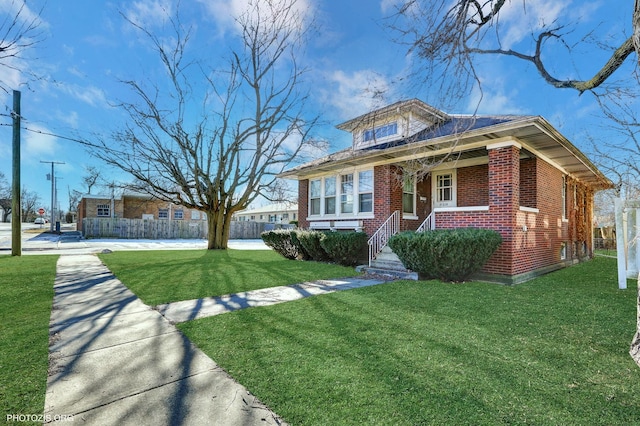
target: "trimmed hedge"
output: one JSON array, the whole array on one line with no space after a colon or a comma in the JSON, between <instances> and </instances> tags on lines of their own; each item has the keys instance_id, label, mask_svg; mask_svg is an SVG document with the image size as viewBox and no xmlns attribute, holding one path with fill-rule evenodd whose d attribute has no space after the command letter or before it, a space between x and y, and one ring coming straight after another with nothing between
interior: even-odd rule
<instances>
[{"instance_id":1,"label":"trimmed hedge","mask_svg":"<svg viewBox=\"0 0 640 426\"><path fill-rule=\"evenodd\" d=\"M299 259L303 260L309 258L309 254L305 250L297 236L297 231L293 230L283 230L278 230L266 231L261 234L261 237L265 244L286 258L294 260Z\"/></svg>"},{"instance_id":2,"label":"trimmed hedge","mask_svg":"<svg viewBox=\"0 0 640 426\"><path fill-rule=\"evenodd\" d=\"M345 266L353 266L357 265L359 261L366 257L368 247L367 244L368 236L362 232L328 232L320 242L322 247L335 263Z\"/></svg>"},{"instance_id":3,"label":"trimmed hedge","mask_svg":"<svg viewBox=\"0 0 640 426\"><path fill-rule=\"evenodd\" d=\"M322 241L325 237L325 233L313 230L299 230L297 233L297 237L300 243L309 256L311 260L318 261L330 261L331 257L321 245Z\"/></svg>"},{"instance_id":4,"label":"trimmed hedge","mask_svg":"<svg viewBox=\"0 0 640 426\"><path fill-rule=\"evenodd\" d=\"M416 272L425 278L436 278L446 281L460 282L466 280L474 273L479 271L502 243L502 238L498 232L486 229L470 228L460 228L429 231L421 233L411 232L403 232L391 237L388 244L407 268Z\"/></svg>"},{"instance_id":5,"label":"trimmed hedge","mask_svg":"<svg viewBox=\"0 0 640 426\"><path fill-rule=\"evenodd\" d=\"M261 237L266 245L288 259L324 261L331 261L344 266L356 266L360 260L367 258L367 235L362 232L321 232L310 230L274 230L262 232Z\"/></svg>"}]
</instances>

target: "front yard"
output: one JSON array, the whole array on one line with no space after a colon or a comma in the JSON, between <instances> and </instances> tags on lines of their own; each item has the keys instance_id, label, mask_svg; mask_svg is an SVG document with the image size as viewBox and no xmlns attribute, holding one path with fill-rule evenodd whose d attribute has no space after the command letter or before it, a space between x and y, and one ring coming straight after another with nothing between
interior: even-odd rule
<instances>
[{"instance_id":1,"label":"front yard","mask_svg":"<svg viewBox=\"0 0 640 426\"><path fill-rule=\"evenodd\" d=\"M638 424L640 405L640 371L627 353L636 326L635 285L630 281L628 291L617 290L615 259L598 258L515 287L481 283L453 284L403 281L322 296L264 308L250 309L182 324L178 327L228 372L288 422L307 425L350 424Z\"/></svg>"},{"instance_id":2,"label":"front yard","mask_svg":"<svg viewBox=\"0 0 640 426\"><path fill-rule=\"evenodd\" d=\"M242 384L291 424L319 425L340 424L638 424L640 408L640 370L627 353L635 329L636 313L636 283L629 281L629 291L617 290L615 258L599 258L514 287L482 283L449 284L436 281L402 281L315 297L262 308L254 308L181 324L180 329ZM193 251L117 253L101 256L122 281L151 304L354 274L353 269L311 262L286 261L273 252L228 252ZM0 257L0 399L4 414L42 413L46 385L48 330L56 256Z\"/></svg>"}]
</instances>

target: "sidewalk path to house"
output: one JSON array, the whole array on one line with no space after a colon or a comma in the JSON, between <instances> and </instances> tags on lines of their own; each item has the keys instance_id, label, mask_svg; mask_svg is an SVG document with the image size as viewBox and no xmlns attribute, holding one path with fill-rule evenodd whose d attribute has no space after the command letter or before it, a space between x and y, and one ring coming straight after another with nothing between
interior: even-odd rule
<instances>
[{"instance_id":1,"label":"sidewalk path to house","mask_svg":"<svg viewBox=\"0 0 640 426\"><path fill-rule=\"evenodd\" d=\"M317 295L380 284L389 280L358 277L351 277L342 279L322 280L291 285L261 289L224 296L182 301L157 306L156 309L166 318L173 323L178 323L211 316L246 308L271 305Z\"/></svg>"},{"instance_id":2,"label":"sidewalk path to house","mask_svg":"<svg viewBox=\"0 0 640 426\"><path fill-rule=\"evenodd\" d=\"M46 418L59 419L61 424L69 424L69 418L75 424L102 425L274 425L283 423L280 419L191 343L158 312L145 305L106 268L95 255L62 256L58 260L54 299L50 325L50 367L45 400Z\"/></svg>"},{"instance_id":3,"label":"sidewalk path to house","mask_svg":"<svg viewBox=\"0 0 640 426\"><path fill-rule=\"evenodd\" d=\"M128 289L93 254L61 255L58 262L53 306L50 324L50 366L45 403L45 415L66 424L71 417L75 424L100 425L283 425L282 420L232 378L177 330L171 322L180 322L253 306L262 306L340 290L378 284L385 281L359 278L325 281L272 288L215 298L173 303L153 309L143 303Z\"/></svg>"}]
</instances>

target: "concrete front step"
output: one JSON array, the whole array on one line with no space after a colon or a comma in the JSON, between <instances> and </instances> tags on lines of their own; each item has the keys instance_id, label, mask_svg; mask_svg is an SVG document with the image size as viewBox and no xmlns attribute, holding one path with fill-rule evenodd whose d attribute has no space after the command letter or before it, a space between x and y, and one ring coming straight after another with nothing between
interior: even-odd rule
<instances>
[{"instance_id":1,"label":"concrete front step","mask_svg":"<svg viewBox=\"0 0 640 426\"><path fill-rule=\"evenodd\" d=\"M362 271L370 274L391 276L395 278L418 280L418 274L406 269L401 261L396 254L392 251L390 247L385 246L379 254L371 262L370 266L361 267Z\"/></svg>"},{"instance_id":2,"label":"concrete front step","mask_svg":"<svg viewBox=\"0 0 640 426\"><path fill-rule=\"evenodd\" d=\"M386 277L393 279L418 280L418 274L407 270L390 269L380 268L369 266L364 265L356 267L357 271L372 275Z\"/></svg>"}]
</instances>

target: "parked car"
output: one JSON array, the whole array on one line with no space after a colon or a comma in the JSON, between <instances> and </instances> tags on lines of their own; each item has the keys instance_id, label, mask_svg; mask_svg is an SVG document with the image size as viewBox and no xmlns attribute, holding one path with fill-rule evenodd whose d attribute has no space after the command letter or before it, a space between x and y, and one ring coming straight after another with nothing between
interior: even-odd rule
<instances>
[{"instance_id":1,"label":"parked car","mask_svg":"<svg viewBox=\"0 0 640 426\"><path fill-rule=\"evenodd\" d=\"M39 217L34 220L34 224L41 224L41 225L46 223L45 219L41 217Z\"/></svg>"}]
</instances>

